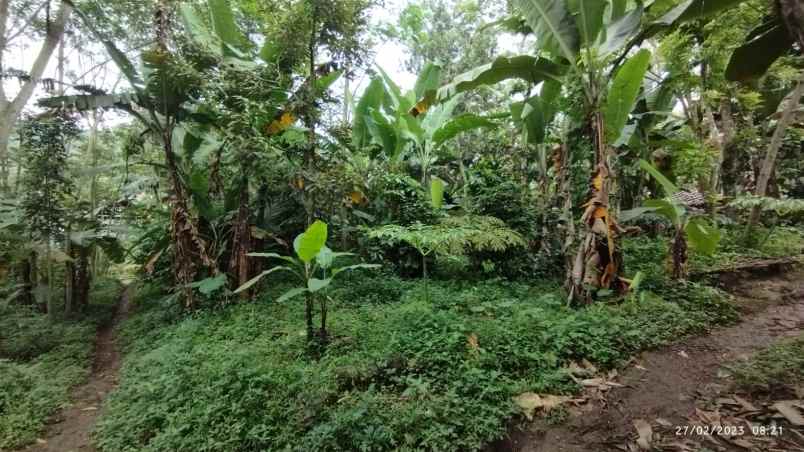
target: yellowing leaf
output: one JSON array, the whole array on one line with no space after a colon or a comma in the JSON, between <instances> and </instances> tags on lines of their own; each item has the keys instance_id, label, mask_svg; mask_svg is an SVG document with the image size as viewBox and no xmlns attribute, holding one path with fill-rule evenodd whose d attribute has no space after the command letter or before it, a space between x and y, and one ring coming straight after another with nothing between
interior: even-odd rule
<instances>
[{"instance_id":1,"label":"yellowing leaf","mask_svg":"<svg viewBox=\"0 0 804 452\"><path fill-rule=\"evenodd\" d=\"M513 398L513 400L522 410L528 420L532 420L534 413L537 409L542 409L546 412L551 410L571 399L565 396L559 396L547 394L545 395L540 395L530 392L526 392Z\"/></svg>"},{"instance_id":2,"label":"yellowing leaf","mask_svg":"<svg viewBox=\"0 0 804 452\"><path fill-rule=\"evenodd\" d=\"M601 207L597 207L593 213L593 218L606 218L608 214L607 208L600 206Z\"/></svg>"},{"instance_id":3,"label":"yellowing leaf","mask_svg":"<svg viewBox=\"0 0 804 452\"><path fill-rule=\"evenodd\" d=\"M267 130L267 135L275 135L285 130L291 126L295 121L295 117L292 113L288 112L283 112L280 118L273 121L268 125Z\"/></svg>"},{"instance_id":4,"label":"yellowing leaf","mask_svg":"<svg viewBox=\"0 0 804 452\"><path fill-rule=\"evenodd\" d=\"M595 190L599 191L602 190L603 186L604 179L602 173L598 171L593 179L592 184Z\"/></svg>"},{"instance_id":5,"label":"yellowing leaf","mask_svg":"<svg viewBox=\"0 0 804 452\"><path fill-rule=\"evenodd\" d=\"M362 204L366 199L362 192L358 191L354 191L350 193L350 197L352 204Z\"/></svg>"},{"instance_id":6,"label":"yellowing leaf","mask_svg":"<svg viewBox=\"0 0 804 452\"><path fill-rule=\"evenodd\" d=\"M420 100L414 107L410 112L412 116L416 117L422 114L426 113L426 112L429 108L429 103L425 100Z\"/></svg>"}]
</instances>

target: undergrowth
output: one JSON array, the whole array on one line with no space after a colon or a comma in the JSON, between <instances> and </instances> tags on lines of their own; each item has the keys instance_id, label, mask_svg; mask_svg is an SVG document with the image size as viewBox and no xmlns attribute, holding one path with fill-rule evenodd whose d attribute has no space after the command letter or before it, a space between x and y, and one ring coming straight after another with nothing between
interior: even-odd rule
<instances>
[{"instance_id":1,"label":"undergrowth","mask_svg":"<svg viewBox=\"0 0 804 452\"><path fill-rule=\"evenodd\" d=\"M0 450L8 450L34 441L49 417L60 407L68 402L68 389L87 378L97 325L111 317L120 286L111 280L103 280L94 285L89 310L86 317L79 320L63 319L52 321L46 316L25 307L13 305L0 309Z\"/></svg>"},{"instance_id":2,"label":"undergrowth","mask_svg":"<svg viewBox=\"0 0 804 452\"><path fill-rule=\"evenodd\" d=\"M804 380L804 334L795 338L783 341L768 348L756 354L746 361L736 364L730 368L735 384L738 388L751 391L771 392L786 385L795 385Z\"/></svg>"},{"instance_id":3,"label":"undergrowth","mask_svg":"<svg viewBox=\"0 0 804 452\"><path fill-rule=\"evenodd\" d=\"M122 331L127 351L120 388L109 398L108 409L98 425L97 443L105 451L145 451L190 450L198 451L476 450L505 434L507 422L518 414L511 397L526 391L569 394L578 389L564 368L572 360L588 359L602 368L617 366L638 350L662 344L734 318L734 311L716 290L692 284L665 292L666 300L652 295L640 303L598 304L585 309L568 309L556 282L531 285L494 280L483 282L431 281L427 304L423 284L385 275L362 274L343 281L329 293L333 298L330 311L332 343L317 361L306 354L303 312L299 303L278 303L271 301L287 287L278 280L266 282L268 289L259 300L201 312L182 319L166 311L157 290L143 290L135 303L137 309Z\"/></svg>"}]
</instances>

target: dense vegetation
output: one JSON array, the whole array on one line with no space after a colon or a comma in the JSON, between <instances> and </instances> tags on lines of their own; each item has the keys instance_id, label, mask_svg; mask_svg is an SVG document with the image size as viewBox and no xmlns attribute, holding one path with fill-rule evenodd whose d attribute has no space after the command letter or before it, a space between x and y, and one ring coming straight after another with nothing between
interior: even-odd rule
<instances>
[{"instance_id":1,"label":"dense vegetation","mask_svg":"<svg viewBox=\"0 0 804 452\"><path fill-rule=\"evenodd\" d=\"M109 397L93 435L103 451L165 450L479 450L501 437L526 414L516 396L526 393L568 397L581 389L573 371L617 369L637 353L738 320L729 296L700 276L760 259L794 257L804 252L804 124L800 112L804 12L794 0L589 1L537 0L214 0L186 1L0 0L0 450L21 447L36 440L48 418L69 401L68 390L88 377L96 327L109 324L122 279L131 284L132 311L117 333L124 353L120 385ZM800 378L799 341L774 348L734 371L743 385ZM397 52L404 68L378 64L385 52ZM559 409L547 415L556 423L566 414Z\"/></svg>"}]
</instances>

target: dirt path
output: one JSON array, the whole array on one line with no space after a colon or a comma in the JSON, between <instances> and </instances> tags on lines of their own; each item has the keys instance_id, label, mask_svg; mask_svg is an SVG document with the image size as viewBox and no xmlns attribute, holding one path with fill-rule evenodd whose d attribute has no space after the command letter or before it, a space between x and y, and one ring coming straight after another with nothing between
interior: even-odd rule
<instances>
[{"instance_id":1,"label":"dirt path","mask_svg":"<svg viewBox=\"0 0 804 452\"><path fill-rule=\"evenodd\" d=\"M129 307L129 288L125 288L122 293L114 315L110 323L98 327L92 371L86 384L71 390L72 405L61 410L52 420L43 437L23 451L28 452L79 452L95 451L90 437L104 399L118 385L118 377L121 361L121 357L115 343L116 335L115 328L127 314Z\"/></svg>"},{"instance_id":2,"label":"dirt path","mask_svg":"<svg viewBox=\"0 0 804 452\"><path fill-rule=\"evenodd\" d=\"M555 427L541 421L535 422L524 431L518 432L496 450L524 452L582 452L620 450L637 450L635 421L664 426L668 436L673 436L677 426L691 425L689 420L701 415L702 402L718 397L728 387L728 377L720 365L742 359L784 337L800 335L804 330L804 271L798 270L782 274L752 278L748 275L732 275L720 283L737 297L738 304L745 315L741 323L638 356L630 367L614 378L617 384L602 397L590 397L588 402L570 410L571 417ZM704 445L710 450L804 450L789 445L779 449L768 446L751 449L733 443L703 438L688 449L686 438L672 438L660 450L700 450ZM795 432L785 432L790 435L800 435Z\"/></svg>"}]
</instances>

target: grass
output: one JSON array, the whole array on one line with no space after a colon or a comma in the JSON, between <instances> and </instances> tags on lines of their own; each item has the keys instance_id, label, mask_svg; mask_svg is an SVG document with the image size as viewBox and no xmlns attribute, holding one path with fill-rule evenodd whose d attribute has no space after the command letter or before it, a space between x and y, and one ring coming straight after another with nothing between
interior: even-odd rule
<instances>
[{"instance_id":1,"label":"grass","mask_svg":"<svg viewBox=\"0 0 804 452\"><path fill-rule=\"evenodd\" d=\"M106 321L112 313L120 286L111 280L102 280L93 287L90 311L83 320L60 319L54 322L46 316L19 306L13 306L0 309L0 450L8 450L34 441L48 418L60 407L68 402L68 389L87 378L98 322Z\"/></svg>"},{"instance_id":2,"label":"grass","mask_svg":"<svg viewBox=\"0 0 804 452\"><path fill-rule=\"evenodd\" d=\"M279 280L268 281L261 299L180 318L162 303L158 288L142 291L136 299L136 311L123 328L126 356L120 388L111 396L97 433L98 446L107 451L195 450L199 451L476 450L505 434L508 422L519 414L511 398L524 391L570 393L578 389L564 368L571 361L585 358L603 368L617 366L638 350L656 346L736 318L733 310L718 291L699 285L671 286L657 280L648 285L651 290L662 291L664 298L649 295L643 303L600 304L581 310L567 308L555 282L513 283L496 279L482 282L431 281L427 303L421 282L404 281L392 275L363 273L349 277L331 291L330 330L334 340L320 359L310 358L306 353L302 303L271 301L286 288Z\"/></svg>"},{"instance_id":3,"label":"grass","mask_svg":"<svg viewBox=\"0 0 804 452\"><path fill-rule=\"evenodd\" d=\"M752 391L771 392L786 385L797 385L804 379L804 334L794 338L776 344L756 354L746 361L737 364L730 368L736 386L741 389Z\"/></svg>"}]
</instances>

